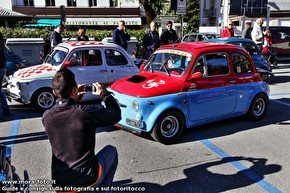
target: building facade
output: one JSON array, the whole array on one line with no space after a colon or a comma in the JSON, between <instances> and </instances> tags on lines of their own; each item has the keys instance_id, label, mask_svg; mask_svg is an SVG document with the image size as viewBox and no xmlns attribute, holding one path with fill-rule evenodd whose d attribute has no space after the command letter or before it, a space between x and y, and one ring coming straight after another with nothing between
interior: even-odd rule
<instances>
[{"instance_id":1,"label":"building facade","mask_svg":"<svg viewBox=\"0 0 290 193\"><path fill-rule=\"evenodd\" d=\"M54 25L63 21L67 27L82 26L90 27L95 28L107 28L111 29L112 27L118 25L119 20L123 20L132 28L139 28L142 26L145 15L140 4L138 0L11 0L11 10L17 12L28 15L32 15L34 18L34 24L29 24L32 25L40 26L50 25Z\"/></svg>"},{"instance_id":2,"label":"building facade","mask_svg":"<svg viewBox=\"0 0 290 193\"><path fill-rule=\"evenodd\" d=\"M227 21L224 20L226 14L226 20L229 20L234 23L235 27L236 27L235 31L236 35L241 35L241 32L244 27L244 23L248 21L255 22L256 19L262 16L250 17L243 16L243 14L239 15L230 14L231 5L233 5L233 0L217 0L219 1L211 0L200 0L200 32L213 32L220 33L223 27L227 25ZM281 0L277 0L273 1L268 0L267 6L269 10L268 17L262 17L268 21L264 23L264 25L273 26L290 26L290 1ZM245 2L259 2L252 0L248 0ZM243 13L242 5L240 5L241 11ZM237 1L234 2L236 5Z\"/></svg>"}]
</instances>

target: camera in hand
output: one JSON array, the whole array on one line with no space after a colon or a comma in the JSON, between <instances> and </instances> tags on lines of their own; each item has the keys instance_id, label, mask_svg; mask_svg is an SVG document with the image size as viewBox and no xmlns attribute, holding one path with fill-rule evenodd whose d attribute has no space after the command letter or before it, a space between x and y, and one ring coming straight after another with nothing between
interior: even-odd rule
<instances>
[{"instance_id":1,"label":"camera in hand","mask_svg":"<svg viewBox=\"0 0 290 193\"><path fill-rule=\"evenodd\" d=\"M96 87L90 84L89 85L85 85L84 88L84 92L96 92Z\"/></svg>"}]
</instances>

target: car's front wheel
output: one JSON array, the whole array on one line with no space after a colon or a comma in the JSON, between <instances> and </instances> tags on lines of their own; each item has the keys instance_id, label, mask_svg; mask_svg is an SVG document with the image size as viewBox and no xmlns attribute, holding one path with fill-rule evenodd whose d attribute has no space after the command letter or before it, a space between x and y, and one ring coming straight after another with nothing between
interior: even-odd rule
<instances>
[{"instance_id":1,"label":"car's front wheel","mask_svg":"<svg viewBox=\"0 0 290 193\"><path fill-rule=\"evenodd\" d=\"M268 97L264 94L257 94L252 101L249 109L247 114L249 118L250 119L254 121L260 120L266 115L268 108L269 102Z\"/></svg>"},{"instance_id":2,"label":"car's front wheel","mask_svg":"<svg viewBox=\"0 0 290 193\"><path fill-rule=\"evenodd\" d=\"M164 144L170 144L175 141L180 137L183 132L185 126L184 119L181 113L177 111L173 110L171 110L164 113L160 116L155 124L153 129L151 133L152 138L157 141Z\"/></svg>"},{"instance_id":3,"label":"car's front wheel","mask_svg":"<svg viewBox=\"0 0 290 193\"><path fill-rule=\"evenodd\" d=\"M56 98L55 97L52 91L53 90L48 88L44 88L37 91L33 94L32 101L33 106L38 110L43 111L44 111L51 108L55 103Z\"/></svg>"}]
</instances>

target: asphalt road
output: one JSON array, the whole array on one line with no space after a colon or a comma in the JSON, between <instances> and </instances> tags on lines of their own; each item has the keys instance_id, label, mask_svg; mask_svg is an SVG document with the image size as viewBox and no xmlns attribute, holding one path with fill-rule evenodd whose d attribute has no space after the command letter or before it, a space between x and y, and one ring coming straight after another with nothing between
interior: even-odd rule
<instances>
[{"instance_id":1,"label":"asphalt road","mask_svg":"<svg viewBox=\"0 0 290 193\"><path fill-rule=\"evenodd\" d=\"M96 131L96 152L107 144L111 144L117 147L119 155L119 164L115 178L114 187L115 192L177 193L183 193L252 192L258 193L267 192L290 192L289 174L290 170L290 83L290 64L280 64L273 71L275 75L270 82L271 94L271 100L267 116L260 122L252 122L243 117L236 118L211 124L205 126L189 129L184 133L181 139L172 145L163 145L154 141L148 136L138 136L112 127L102 128ZM18 174L23 178L23 171L27 170L30 176L31 192L39 192L43 190L50 193L50 173L51 150L41 122L41 113L34 110L29 106L14 102L9 104L15 116L13 120L0 123L0 143L4 142L12 147L12 163L15 167Z\"/></svg>"}]
</instances>

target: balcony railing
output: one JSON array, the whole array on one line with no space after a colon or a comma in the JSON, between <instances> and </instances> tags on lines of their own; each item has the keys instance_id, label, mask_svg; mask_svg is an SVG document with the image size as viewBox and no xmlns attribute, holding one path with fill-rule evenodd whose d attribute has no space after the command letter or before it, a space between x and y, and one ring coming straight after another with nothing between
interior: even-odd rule
<instances>
[{"instance_id":1,"label":"balcony railing","mask_svg":"<svg viewBox=\"0 0 290 193\"><path fill-rule=\"evenodd\" d=\"M65 10L66 16L91 16L100 17L117 15L120 16L140 16L140 9L139 7L135 8L99 8L95 7L87 8L66 7ZM54 7L12 7L12 10L23 14L31 15L36 17L41 16L52 16L50 17L56 16L60 16L61 12L60 8Z\"/></svg>"}]
</instances>

